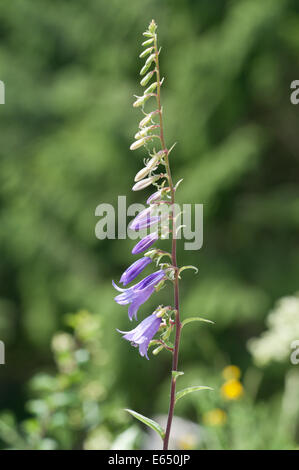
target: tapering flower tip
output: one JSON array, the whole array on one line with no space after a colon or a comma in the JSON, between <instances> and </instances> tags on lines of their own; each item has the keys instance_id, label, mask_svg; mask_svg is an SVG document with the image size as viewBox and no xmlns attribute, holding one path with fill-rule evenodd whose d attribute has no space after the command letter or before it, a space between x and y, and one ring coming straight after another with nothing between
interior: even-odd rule
<instances>
[{"instance_id":1,"label":"tapering flower tip","mask_svg":"<svg viewBox=\"0 0 299 470\"><path fill-rule=\"evenodd\" d=\"M146 89L144 93L147 94L153 93L155 90L157 86L157 82L152 83L147 89Z\"/></svg>"},{"instance_id":2,"label":"tapering flower tip","mask_svg":"<svg viewBox=\"0 0 299 470\"><path fill-rule=\"evenodd\" d=\"M163 194L169 192L169 188L163 188L155 192L148 198L146 202L147 204L151 204L158 201L162 199Z\"/></svg>"},{"instance_id":3,"label":"tapering flower tip","mask_svg":"<svg viewBox=\"0 0 299 470\"><path fill-rule=\"evenodd\" d=\"M145 167L139 171L136 175L134 179L135 182L137 182L143 179L144 178L150 173L151 169L152 168Z\"/></svg>"},{"instance_id":4,"label":"tapering flower tip","mask_svg":"<svg viewBox=\"0 0 299 470\"><path fill-rule=\"evenodd\" d=\"M134 229L134 225L136 226L137 224L146 219L149 217L150 217L151 211L152 213L152 208L148 207L150 208L143 209L145 210L140 211L130 224L130 228Z\"/></svg>"},{"instance_id":5,"label":"tapering flower tip","mask_svg":"<svg viewBox=\"0 0 299 470\"><path fill-rule=\"evenodd\" d=\"M133 103L133 107L138 107L143 106L148 99L153 95L149 94L144 94L143 96L139 97L137 97L137 100Z\"/></svg>"},{"instance_id":6,"label":"tapering flower tip","mask_svg":"<svg viewBox=\"0 0 299 470\"><path fill-rule=\"evenodd\" d=\"M147 72L151 65L154 59L152 58L153 54L150 56L149 56L145 64L142 68L140 72L140 74L141 76L145 74Z\"/></svg>"},{"instance_id":7,"label":"tapering flower tip","mask_svg":"<svg viewBox=\"0 0 299 470\"><path fill-rule=\"evenodd\" d=\"M148 31L152 34L154 34L156 32L157 26L157 25L153 19L152 20L148 28Z\"/></svg>"},{"instance_id":8,"label":"tapering flower tip","mask_svg":"<svg viewBox=\"0 0 299 470\"><path fill-rule=\"evenodd\" d=\"M125 286L133 280L144 270L146 266L152 262L151 258L145 257L144 257L132 263L126 270L125 270L120 279L120 283L121 283Z\"/></svg>"},{"instance_id":9,"label":"tapering flower tip","mask_svg":"<svg viewBox=\"0 0 299 470\"><path fill-rule=\"evenodd\" d=\"M161 198L162 191L161 189L155 192L148 198L146 202L147 204L151 204L151 203L155 202Z\"/></svg>"},{"instance_id":10,"label":"tapering flower tip","mask_svg":"<svg viewBox=\"0 0 299 470\"><path fill-rule=\"evenodd\" d=\"M152 126L145 127L140 130L136 133L134 137L135 139L139 139L148 135L149 132L159 126L157 125L150 125Z\"/></svg>"},{"instance_id":11,"label":"tapering flower tip","mask_svg":"<svg viewBox=\"0 0 299 470\"><path fill-rule=\"evenodd\" d=\"M152 112L148 114L140 121L139 126L139 128L142 128L146 126L150 123L152 118L155 113L156 112Z\"/></svg>"},{"instance_id":12,"label":"tapering flower tip","mask_svg":"<svg viewBox=\"0 0 299 470\"><path fill-rule=\"evenodd\" d=\"M155 175L150 177L149 177L137 182L132 188L133 191L136 191L141 190L149 186L159 179L160 177L159 175Z\"/></svg>"},{"instance_id":13,"label":"tapering flower tip","mask_svg":"<svg viewBox=\"0 0 299 470\"><path fill-rule=\"evenodd\" d=\"M141 138L146 136L149 130L148 126L147 128L144 128L136 133L134 136L135 139L139 140Z\"/></svg>"},{"instance_id":14,"label":"tapering flower tip","mask_svg":"<svg viewBox=\"0 0 299 470\"><path fill-rule=\"evenodd\" d=\"M153 48L154 47L150 47L146 49L139 55L139 58L143 58L150 54L152 52Z\"/></svg>"},{"instance_id":15,"label":"tapering flower tip","mask_svg":"<svg viewBox=\"0 0 299 470\"><path fill-rule=\"evenodd\" d=\"M160 159L160 155L158 154L154 154L156 155L153 155L151 159L146 163L146 167L153 169L156 168L159 163Z\"/></svg>"},{"instance_id":16,"label":"tapering flower tip","mask_svg":"<svg viewBox=\"0 0 299 470\"><path fill-rule=\"evenodd\" d=\"M156 155L150 159L144 168L139 171L136 175L134 179L135 182L137 182L141 180L147 176L150 172L156 169L159 162L159 157Z\"/></svg>"},{"instance_id":17,"label":"tapering flower tip","mask_svg":"<svg viewBox=\"0 0 299 470\"><path fill-rule=\"evenodd\" d=\"M149 65L151 65L153 61L155 61L156 56L154 53L150 55L147 59L145 63L145 65L151 66Z\"/></svg>"},{"instance_id":18,"label":"tapering flower tip","mask_svg":"<svg viewBox=\"0 0 299 470\"><path fill-rule=\"evenodd\" d=\"M132 250L132 254L138 254L143 252L152 246L158 239L158 234L159 233L155 232L148 235L143 238L136 244Z\"/></svg>"},{"instance_id":19,"label":"tapering flower tip","mask_svg":"<svg viewBox=\"0 0 299 470\"><path fill-rule=\"evenodd\" d=\"M151 71L144 76L146 77L142 77L144 78L140 81L141 86L146 86L148 82L149 82L152 77L154 73L153 69L152 71Z\"/></svg>"},{"instance_id":20,"label":"tapering flower tip","mask_svg":"<svg viewBox=\"0 0 299 470\"><path fill-rule=\"evenodd\" d=\"M135 347L139 347L139 352L142 357L149 359L147 353L149 344L152 339L158 331L160 327L162 319L157 317L155 314L151 314L151 315L144 319L137 327L132 330L128 332L117 330L124 335L123 338L130 342Z\"/></svg>"},{"instance_id":21,"label":"tapering flower tip","mask_svg":"<svg viewBox=\"0 0 299 470\"><path fill-rule=\"evenodd\" d=\"M144 47L148 46L152 44L154 40L154 37L151 37L151 38L143 42L142 45Z\"/></svg>"},{"instance_id":22,"label":"tapering flower tip","mask_svg":"<svg viewBox=\"0 0 299 470\"><path fill-rule=\"evenodd\" d=\"M141 147L145 144L147 140L151 138L151 136L147 136L149 137L144 137L136 141L132 144L131 143L130 150L135 150Z\"/></svg>"}]
</instances>

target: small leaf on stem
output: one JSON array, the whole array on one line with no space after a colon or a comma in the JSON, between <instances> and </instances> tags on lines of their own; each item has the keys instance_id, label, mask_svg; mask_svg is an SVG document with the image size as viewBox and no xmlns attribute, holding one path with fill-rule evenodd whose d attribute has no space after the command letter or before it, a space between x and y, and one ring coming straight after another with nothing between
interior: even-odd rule
<instances>
[{"instance_id":1,"label":"small leaf on stem","mask_svg":"<svg viewBox=\"0 0 299 470\"><path fill-rule=\"evenodd\" d=\"M212 321L201 317L190 317L182 321L182 328L187 324L194 321L206 322L207 323L213 324L216 323Z\"/></svg>"},{"instance_id":2,"label":"small leaf on stem","mask_svg":"<svg viewBox=\"0 0 299 470\"><path fill-rule=\"evenodd\" d=\"M172 371L172 376L175 381L179 376L184 375L184 372L178 371Z\"/></svg>"},{"instance_id":3,"label":"small leaf on stem","mask_svg":"<svg viewBox=\"0 0 299 470\"><path fill-rule=\"evenodd\" d=\"M133 417L142 422L151 428L159 434L162 440L163 440L165 435L165 431L163 429L158 423L153 420L142 415L130 409L125 409L125 411L126 411L132 415Z\"/></svg>"},{"instance_id":4,"label":"small leaf on stem","mask_svg":"<svg viewBox=\"0 0 299 470\"><path fill-rule=\"evenodd\" d=\"M175 402L176 402L181 398L186 395L193 392L204 390L214 390L210 387L206 386L192 386L194 387L189 387L178 392L176 394Z\"/></svg>"}]
</instances>

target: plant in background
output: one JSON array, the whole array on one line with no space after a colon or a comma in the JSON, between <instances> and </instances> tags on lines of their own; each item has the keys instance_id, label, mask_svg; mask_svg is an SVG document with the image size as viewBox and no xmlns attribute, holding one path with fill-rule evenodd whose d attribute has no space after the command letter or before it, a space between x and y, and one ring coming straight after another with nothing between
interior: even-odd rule
<instances>
[{"instance_id":1,"label":"plant in background","mask_svg":"<svg viewBox=\"0 0 299 470\"><path fill-rule=\"evenodd\" d=\"M113 426L123 426L122 418L115 416L114 408L119 405L119 398L117 404L112 397L108 402L106 398L113 386L112 380L109 373L109 359L104 349L102 334L102 318L83 310L73 314L66 315L65 320L68 332L64 331L57 332L52 339L52 348L56 367L53 373L40 372L30 380L28 389L29 399L26 403L26 418L18 422L15 415L9 410L0 412L0 445L7 449L44 450L67 449L106 449L112 445L113 439Z\"/></svg>"},{"instance_id":2,"label":"plant in background","mask_svg":"<svg viewBox=\"0 0 299 470\"><path fill-rule=\"evenodd\" d=\"M147 200L148 207L140 212L130 224L130 229L138 231L150 231L133 247L132 254L138 254L143 253L150 248L139 260L134 262L121 276L120 282L125 286L135 279L149 263L154 262L159 269L131 287L122 290L113 282L114 287L121 293L114 298L119 305L129 305L128 311L129 319L137 319L137 313L140 306L156 291L160 290L168 280L173 284L174 294L174 304L165 306L159 305L155 311L141 322L137 327L128 332L119 331L133 346L138 347L140 354L148 359L148 347L154 345L158 346L152 353L156 354L164 349L170 351L173 356L169 407L167 425L165 430L156 422L132 410L128 410L133 416L152 428L160 435L163 441L163 448L167 451L175 404L178 399L189 393L210 388L205 386L195 386L176 392L176 380L183 372L178 371L178 361L181 332L184 325L193 321L209 321L198 317L188 318L182 321L180 316L179 283L181 272L186 269L197 269L192 266L178 267L176 252L177 236L181 227L177 227L177 220L179 215L175 203L175 195L180 181L174 185L171 173L169 157L174 145L169 150L165 141L163 126L163 111L161 103L161 87L164 79L160 77L159 56L160 52L157 42L157 24L152 20L148 28L143 34L146 39L142 44L144 48L139 57L146 59L140 73L142 78L140 83L142 87L146 87L142 96L137 96L133 106L141 108L144 116L139 125L139 129L135 136L135 140L129 149L134 150L141 148L146 148L148 156L144 161L144 167L135 175L135 183L132 190L137 191L154 185L155 191ZM168 238L171 234L171 253L151 246L160 238ZM146 112L145 105L153 97L156 103L153 110ZM168 262L159 263L165 256ZM159 338L152 339L158 332ZM158 150L154 145L155 141L159 146Z\"/></svg>"}]
</instances>

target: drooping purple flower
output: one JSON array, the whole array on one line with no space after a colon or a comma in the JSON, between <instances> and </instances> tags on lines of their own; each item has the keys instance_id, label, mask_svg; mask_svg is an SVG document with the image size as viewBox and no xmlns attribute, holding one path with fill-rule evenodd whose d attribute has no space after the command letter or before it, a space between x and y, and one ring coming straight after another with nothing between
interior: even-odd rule
<instances>
[{"instance_id":1,"label":"drooping purple flower","mask_svg":"<svg viewBox=\"0 0 299 470\"><path fill-rule=\"evenodd\" d=\"M132 254L137 254L141 253L149 248L154 243L158 240L158 233L156 232L153 233L148 235L143 238L136 244L132 250Z\"/></svg>"},{"instance_id":2,"label":"drooping purple flower","mask_svg":"<svg viewBox=\"0 0 299 470\"><path fill-rule=\"evenodd\" d=\"M139 352L142 357L149 359L147 353L148 347L150 342L159 329L161 322L161 318L157 318L156 314L152 314L143 320L137 327L132 330L128 332L117 330L124 335L123 338L131 342L134 347L139 347Z\"/></svg>"},{"instance_id":3,"label":"drooping purple flower","mask_svg":"<svg viewBox=\"0 0 299 470\"><path fill-rule=\"evenodd\" d=\"M158 222L161 218L158 216L151 216L150 214L152 210L152 208L147 208L140 212L130 224L130 229L135 230L140 230L151 226Z\"/></svg>"},{"instance_id":4,"label":"drooping purple flower","mask_svg":"<svg viewBox=\"0 0 299 470\"><path fill-rule=\"evenodd\" d=\"M165 275L164 270L160 270L149 275L138 283L129 288L125 289L119 288L113 281L112 283L116 290L122 292L113 299L119 304L122 305L129 305L128 312L128 316L131 321L134 316L137 320L137 313L139 308L143 303L147 301L154 291L157 284L162 280Z\"/></svg>"},{"instance_id":5,"label":"drooping purple flower","mask_svg":"<svg viewBox=\"0 0 299 470\"><path fill-rule=\"evenodd\" d=\"M143 270L146 266L152 262L152 259L146 256L146 257L141 258L132 264L125 270L120 279L120 282L124 285L126 285L136 278Z\"/></svg>"}]
</instances>

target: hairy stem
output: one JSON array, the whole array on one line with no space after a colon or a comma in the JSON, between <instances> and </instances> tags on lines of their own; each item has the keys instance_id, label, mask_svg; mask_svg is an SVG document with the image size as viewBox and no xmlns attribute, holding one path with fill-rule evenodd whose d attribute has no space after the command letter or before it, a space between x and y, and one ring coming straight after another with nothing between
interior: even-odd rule
<instances>
[{"instance_id":1,"label":"hairy stem","mask_svg":"<svg viewBox=\"0 0 299 470\"><path fill-rule=\"evenodd\" d=\"M157 102L160 124L160 137L162 149L166 155L164 157L168 181L170 189L172 210L171 209L172 231L172 249L171 253L172 259L172 264L175 269L174 290L174 303L176 312L175 333L175 340L172 365L172 371L177 371L181 328L179 305L179 285L176 250L176 231L174 213L175 195L175 191L171 174L169 159L169 152L166 146L164 135L162 110L161 103L161 92L159 60L159 54L157 44L157 38L156 34L154 43L157 83ZM163 449L167 451L174 411L175 403L176 379L172 372L170 390L170 400L167 423L163 445Z\"/></svg>"}]
</instances>

